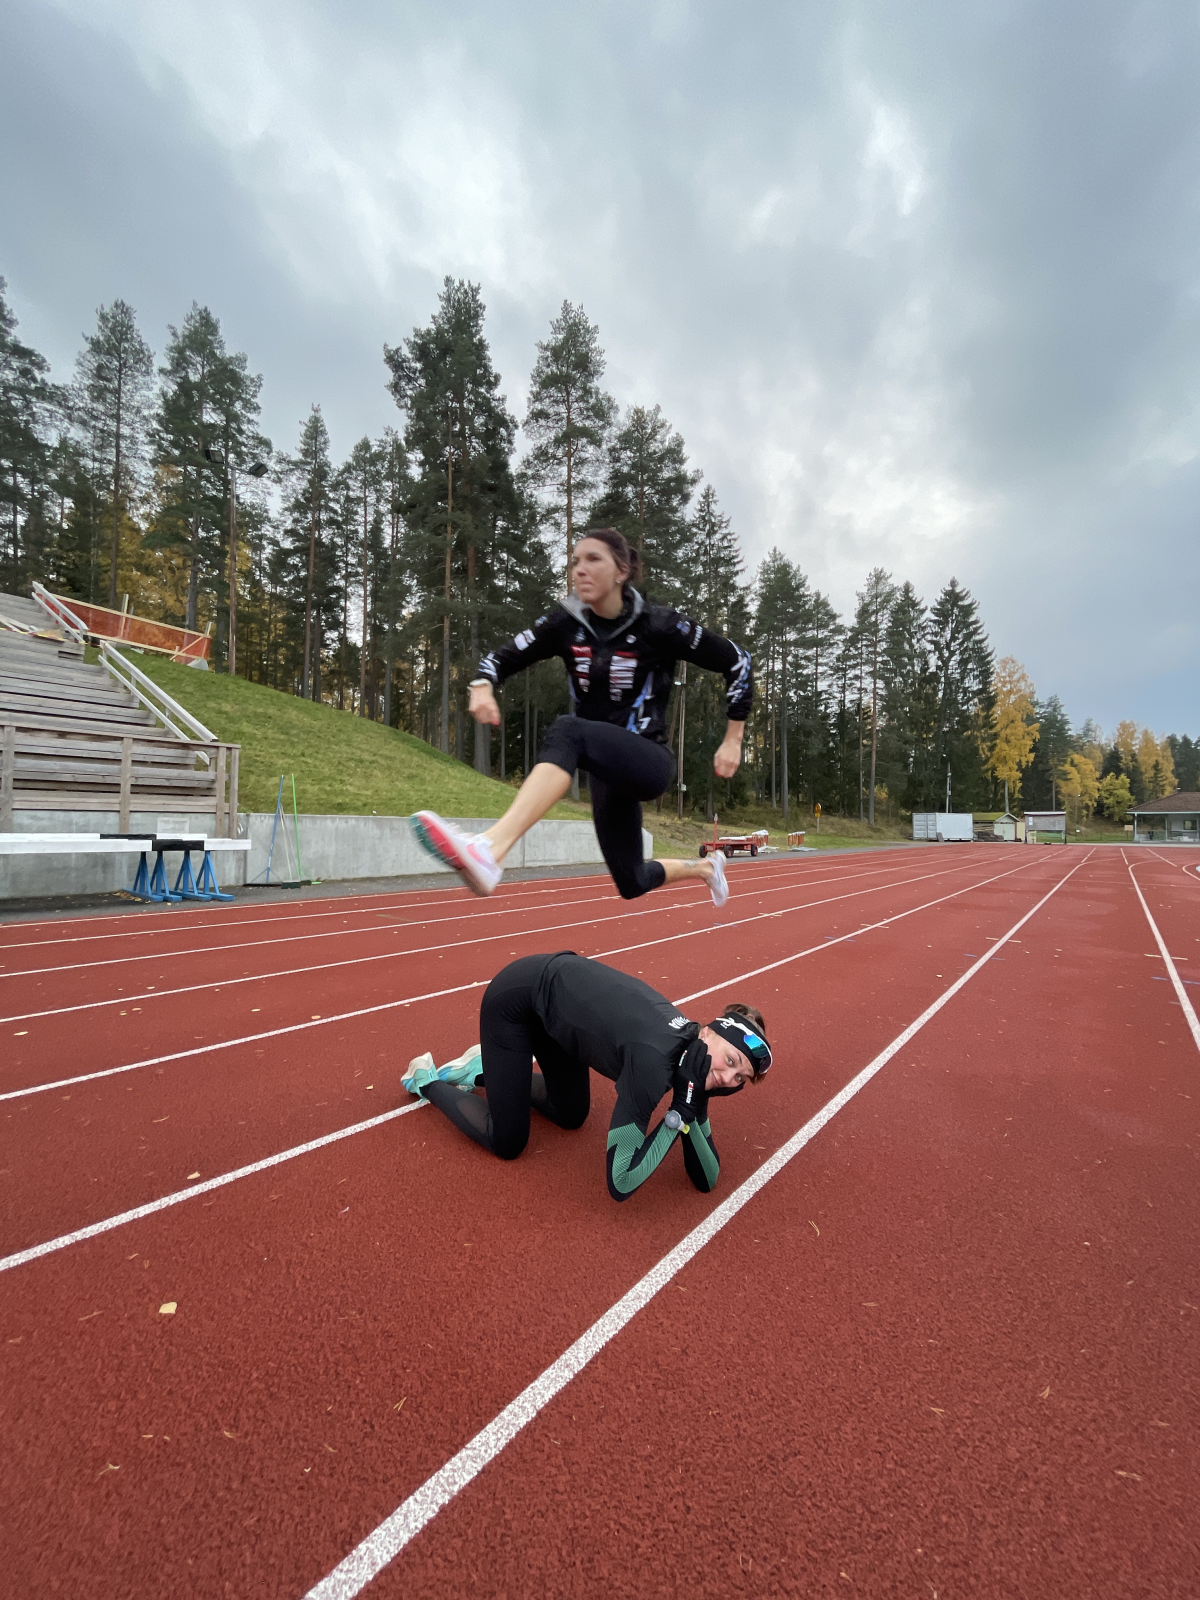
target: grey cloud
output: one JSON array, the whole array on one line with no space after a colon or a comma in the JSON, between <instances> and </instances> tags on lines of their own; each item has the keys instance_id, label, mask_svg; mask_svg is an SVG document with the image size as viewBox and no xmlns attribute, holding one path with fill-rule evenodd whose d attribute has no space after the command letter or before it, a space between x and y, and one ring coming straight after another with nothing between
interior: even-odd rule
<instances>
[{"instance_id":1,"label":"grey cloud","mask_svg":"<svg viewBox=\"0 0 1200 1600\"><path fill-rule=\"evenodd\" d=\"M120 294L134 302L153 339L196 298L209 303L264 377L267 430L286 448L311 400L322 400L339 449L391 419L378 352L428 316L443 271L482 280L498 364L518 413L535 342L564 295L583 303L600 325L618 398L662 402L757 557L778 542L843 606L878 561L932 591L954 573L979 595L997 649L1024 659L1042 692L1060 691L1075 714L1196 729L1190 685L1200 661L1195 615L1198 51L1196 10L1181 3L844 4L839 6L677 4L284 5L15 0L4 24L4 226L0 257L26 330L64 371L96 304Z\"/></svg>"}]
</instances>

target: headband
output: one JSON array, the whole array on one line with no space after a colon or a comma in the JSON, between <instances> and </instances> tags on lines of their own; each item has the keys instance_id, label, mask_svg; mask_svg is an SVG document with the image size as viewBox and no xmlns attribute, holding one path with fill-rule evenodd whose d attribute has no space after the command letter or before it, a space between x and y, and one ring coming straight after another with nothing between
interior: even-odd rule
<instances>
[{"instance_id":1,"label":"headband","mask_svg":"<svg viewBox=\"0 0 1200 1600\"><path fill-rule=\"evenodd\" d=\"M768 1042L755 1031L749 1021L736 1014L716 1018L708 1024L710 1030L720 1036L747 1057L753 1067L756 1078L763 1076L771 1066L772 1056Z\"/></svg>"}]
</instances>

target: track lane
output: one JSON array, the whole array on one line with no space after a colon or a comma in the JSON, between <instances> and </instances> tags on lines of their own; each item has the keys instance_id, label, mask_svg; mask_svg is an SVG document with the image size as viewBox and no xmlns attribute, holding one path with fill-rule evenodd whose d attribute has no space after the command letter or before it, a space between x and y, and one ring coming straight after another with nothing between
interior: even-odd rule
<instances>
[{"instance_id":1,"label":"track lane","mask_svg":"<svg viewBox=\"0 0 1200 1600\"><path fill-rule=\"evenodd\" d=\"M111 940L102 941L103 954L92 956L69 948L60 961L45 965L9 965L0 972L4 985L35 978L49 980L61 975L76 989L82 976L136 973L147 963L161 962L166 967L178 960L237 955L236 965L274 947L323 946L326 941L353 942L386 934L412 932L432 937L445 925L510 926L512 920L540 912L559 913L565 908L588 906L601 916L639 915L672 910L681 897L690 903L700 887L695 881L685 881L656 890L651 903L639 902L636 911L609 889L585 894L574 893L571 880L563 880L559 892L533 904L503 902L461 893L433 916L412 916L404 906L390 913L374 913L389 920L364 925L342 917L343 926L314 928L288 926L281 932L255 934L247 938L228 936L235 925L224 928L204 926L203 932L179 944L159 938L152 949L113 952ZM880 878L895 880L904 875L902 868L802 877L784 867L767 880L757 872L735 881L735 895L742 898L784 893L797 886L810 887ZM962 854L952 859L967 862Z\"/></svg>"},{"instance_id":2,"label":"track lane","mask_svg":"<svg viewBox=\"0 0 1200 1600\"><path fill-rule=\"evenodd\" d=\"M716 917L706 896L663 909L671 913L675 929L658 937L659 912L654 908L579 919L569 910L567 920L523 930L508 927L503 934L485 933L440 944L363 955L349 962L352 993L358 974L376 968L375 985L388 980L392 962L404 960L404 995L421 993L415 974L434 971L433 958L442 963L474 946L485 959L489 976L504 961L494 961L497 945L511 957L521 952L520 939L543 938L542 948L576 947L589 954L646 947L764 923L775 917L790 921L792 915L841 905L917 885L955 879L973 871L970 861L888 883L846 887L835 883L791 903L773 897L793 892L790 884L763 889L759 897L743 896L736 911L729 905ZM144 1060L167 1054L176 1037L180 1019L149 1002L210 993L221 996L220 1022L207 1015L192 1041L217 1046L237 1037L238 1030L220 1024L236 1016L245 1019L268 1009L260 1002L267 993L276 1007L280 996L297 992L283 981L303 978L308 1017L315 1023L345 1010L346 968L339 963L230 977L176 989L168 983L154 992L134 990L98 1010L89 1027L92 1055L91 1076L116 1068L104 1065L105 1044L128 1059L128 1039L136 1034ZM14 1046L0 1074L0 1101L36 1084L27 1062L59 1062L71 1052L80 1014L76 1008L58 1008L45 1012L15 1013L5 1021L21 1044ZM81 1075L56 1073L52 1067L40 1077L41 1084L66 1087ZM580 930L597 930L594 943L580 935ZM773 904L774 910L754 909Z\"/></svg>"},{"instance_id":3,"label":"track lane","mask_svg":"<svg viewBox=\"0 0 1200 1600\"><path fill-rule=\"evenodd\" d=\"M598 1082L593 1118L579 1135L538 1125L527 1158L511 1167L489 1160L446 1127L426 1126L420 1141L379 1131L270 1177L38 1263L6 1281L6 1345L19 1394L30 1399L15 1422L9 1462L23 1462L18 1498L49 1469L72 1502L38 1503L37 1518L20 1513L31 1572L47 1552L74 1594L135 1592L179 1581L216 1593L226 1580L245 1593L266 1569L277 1592L297 1592L320 1548L344 1549L351 1524L434 1471L464 1428L480 1425L531 1377L711 1207L676 1170L665 1170L627 1207L613 1208L603 1189L603 1136L612 1095ZM797 1001L786 990L769 1003L773 1029L802 1043L814 1066L781 1079L781 1092L751 1091L718 1110L723 1193L755 1168L763 1145L785 1138L913 1014L913 1002L945 987L922 967L905 977L913 943L896 931L894 946L873 956L863 944L844 945L819 993ZM942 944L960 959L1036 899L1032 880L992 887L942 913ZM427 1342L449 1353L446 1362L420 1361ZM171 1532L183 1517L190 1532L183 1548ZM176 1299L178 1315L159 1318L157 1304ZM687 993L688 963L679 961L677 991ZM432 1117L428 1112L404 1120L406 1131Z\"/></svg>"},{"instance_id":4,"label":"track lane","mask_svg":"<svg viewBox=\"0 0 1200 1600\"><path fill-rule=\"evenodd\" d=\"M950 1008L775 1182L368 1588L371 1596L639 1593L671 1530L669 1586L678 1593L817 1593L1047 1595L1178 1600L1192 1592L1200 1554L1194 1512L1200 1490L1200 1224L1192 1201L1200 1125L1175 1110L1196 1069L1187 1035L1147 1056L1113 1048L1113 1023L1148 1041L1172 1018L1161 986L1115 985L1140 959L1135 900L1111 858L1076 879L1026 932L1020 961L990 964L970 1005Z\"/></svg>"},{"instance_id":5,"label":"track lane","mask_svg":"<svg viewBox=\"0 0 1200 1600\"><path fill-rule=\"evenodd\" d=\"M398 1077L410 1056L427 1047L444 1057L455 1056L474 1035L480 992L490 972L448 993L444 979L457 975L441 963L427 972L437 1002L409 1012L389 1001L362 1014L334 1017L239 1040L233 1048L215 1050L201 1043L186 1060L142 1061L137 1070L0 1102L8 1135L0 1146L13 1199L6 1209L0 1252L6 1256L181 1189L198 1174L201 1182L370 1116L382 1098L399 1096ZM715 985L735 988L754 951L744 927L732 926L702 941L703 959L692 950L686 967L689 996ZM877 906L876 919L926 918L955 897L971 896L981 883L1021 884L1033 864L1009 868L993 857L991 874L952 889L954 880L906 886L907 893ZM611 964L670 989L679 972L663 960L668 952L678 961L679 939L606 952ZM846 934L799 941L793 931L787 962L823 960L833 940L875 937L854 924ZM807 989L809 980L790 975L775 956L773 980L755 991L773 995L786 980ZM774 943L781 923L773 916L758 924L759 936ZM945 963L930 947L927 963L937 980ZM407 1030L408 1042L396 1047L397 1030Z\"/></svg>"}]
</instances>

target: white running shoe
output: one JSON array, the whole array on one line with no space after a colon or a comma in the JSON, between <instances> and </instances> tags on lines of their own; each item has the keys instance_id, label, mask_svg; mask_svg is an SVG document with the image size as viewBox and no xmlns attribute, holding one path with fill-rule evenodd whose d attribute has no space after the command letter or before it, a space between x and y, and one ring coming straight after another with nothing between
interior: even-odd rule
<instances>
[{"instance_id":1,"label":"white running shoe","mask_svg":"<svg viewBox=\"0 0 1200 1600\"><path fill-rule=\"evenodd\" d=\"M714 906L720 909L727 903L730 891L725 869L725 858L723 852L715 851L708 857L713 869L710 881L710 891Z\"/></svg>"},{"instance_id":2,"label":"white running shoe","mask_svg":"<svg viewBox=\"0 0 1200 1600\"><path fill-rule=\"evenodd\" d=\"M430 811L418 811L411 819L418 842L429 852L459 873L467 887L480 896L491 896L501 879L503 870L496 862L486 838L481 835L469 837Z\"/></svg>"}]
</instances>

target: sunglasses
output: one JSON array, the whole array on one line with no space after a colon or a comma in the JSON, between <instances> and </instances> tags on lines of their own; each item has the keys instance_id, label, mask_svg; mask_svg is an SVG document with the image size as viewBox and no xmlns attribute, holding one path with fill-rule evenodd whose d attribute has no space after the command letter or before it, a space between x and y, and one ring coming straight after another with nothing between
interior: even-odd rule
<instances>
[{"instance_id":1,"label":"sunglasses","mask_svg":"<svg viewBox=\"0 0 1200 1600\"><path fill-rule=\"evenodd\" d=\"M740 1047L751 1062L758 1076L765 1074L772 1062L771 1050L766 1041L748 1028L736 1017L727 1016L721 1019L723 1023L729 1024L737 1028L741 1036Z\"/></svg>"}]
</instances>

